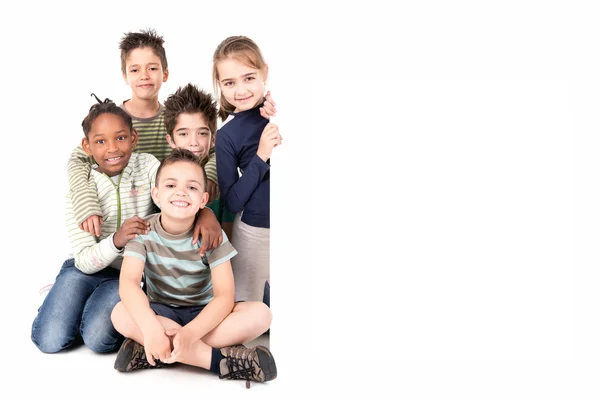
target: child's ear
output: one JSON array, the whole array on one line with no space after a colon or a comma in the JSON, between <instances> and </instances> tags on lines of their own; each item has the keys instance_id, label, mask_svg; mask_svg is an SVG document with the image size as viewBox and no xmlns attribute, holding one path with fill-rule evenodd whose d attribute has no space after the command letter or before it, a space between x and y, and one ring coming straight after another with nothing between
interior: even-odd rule
<instances>
[{"instance_id":1,"label":"child's ear","mask_svg":"<svg viewBox=\"0 0 600 400\"><path fill-rule=\"evenodd\" d=\"M86 137L84 137L81 144L84 151L88 156L92 156L92 154L88 138Z\"/></svg>"},{"instance_id":2,"label":"child's ear","mask_svg":"<svg viewBox=\"0 0 600 400\"><path fill-rule=\"evenodd\" d=\"M158 198L158 189L155 185L153 188L152 186L151 195L153 200L156 205L160 206L160 204Z\"/></svg>"},{"instance_id":3,"label":"child's ear","mask_svg":"<svg viewBox=\"0 0 600 400\"><path fill-rule=\"evenodd\" d=\"M172 138L170 134L166 134L166 139L168 143L172 149L176 149L177 147Z\"/></svg>"},{"instance_id":4,"label":"child's ear","mask_svg":"<svg viewBox=\"0 0 600 400\"><path fill-rule=\"evenodd\" d=\"M263 82L266 86L266 83L268 79L268 66L269 65L265 64L262 75L263 75Z\"/></svg>"},{"instance_id":5,"label":"child's ear","mask_svg":"<svg viewBox=\"0 0 600 400\"><path fill-rule=\"evenodd\" d=\"M163 82L166 82L167 81L169 76L169 72L168 68L164 70L163 75Z\"/></svg>"},{"instance_id":6,"label":"child's ear","mask_svg":"<svg viewBox=\"0 0 600 400\"><path fill-rule=\"evenodd\" d=\"M132 140L132 148L135 149L137 145L138 139L138 134L135 128L132 128L131 132Z\"/></svg>"},{"instance_id":7,"label":"child's ear","mask_svg":"<svg viewBox=\"0 0 600 400\"><path fill-rule=\"evenodd\" d=\"M202 196L200 209L204 208L206 205L209 199L209 193L206 191L205 190Z\"/></svg>"}]
</instances>

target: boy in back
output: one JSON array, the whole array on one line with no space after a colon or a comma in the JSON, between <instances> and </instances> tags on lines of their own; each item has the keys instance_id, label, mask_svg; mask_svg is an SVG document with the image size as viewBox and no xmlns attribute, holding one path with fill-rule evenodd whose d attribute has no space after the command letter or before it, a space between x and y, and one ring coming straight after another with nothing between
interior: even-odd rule
<instances>
[{"instance_id":1,"label":"boy in back","mask_svg":"<svg viewBox=\"0 0 600 400\"><path fill-rule=\"evenodd\" d=\"M158 98L160 89L169 76L168 64L163 39L153 29L126 33L120 42L121 72L126 83L131 89L131 99L125 101L119 106L131 117L134 129L138 137L137 152L153 154L160 162L171 150L165 140L166 132L164 118L164 108ZM99 237L103 219L93 180L90 175L91 159L80 146L74 150L69 160L67 168L75 218L81 229ZM202 210L199 215L198 222L204 245L202 252L219 244L221 228L213 213L208 210ZM212 179L217 182L216 174Z\"/></svg>"},{"instance_id":2,"label":"boy in back","mask_svg":"<svg viewBox=\"0 0 600 400\"><path fill-rule=\"evenodd\" d=\"M218 107L212 96L190 83L183 87L178 88L175 93L169 96L165 102L165 113L166 139L171 149L182 148L189 150L201 159L205 158L214 153L215 135L217 128ZM231 239L232 226L235 215L226 210L219 198L213 198L209 197L209 201L207 205L215 214L228 238ZM205 170L208 177L208 164ZM214 173L216 176L216 167Z\"/></svg>"},{"instance_id":3,"label":"boy in back","mask_svg":"<svg viewBox=\"0 0 600 400\"><path fill-rule=\"evenodd\" d=\"M206 177L200 160L190 151L178 148L163 160L158 170L152 196L162 212L149 217L150 231L135 238L126 247L120 276L119 293L121 300L113 310L111 318L116 329L127 338L120 349L114 367L122 372L163 366L167 363L179 362L204 368L218 374L221 379L237 379L262 382L274 379L277 374L274 358L266 347L259 346L249 349L240 344L254 339L269 329L271 321L271 310L261 302L243 302L234 304L234 283L230 260L237 252L223 233L223 244L207 252L206 257L201 257L196 249L202 244L191 242L195 214L207 204ZM147 277L147 294L140 287L142 273Z\"/></svg>"}]
</instances>

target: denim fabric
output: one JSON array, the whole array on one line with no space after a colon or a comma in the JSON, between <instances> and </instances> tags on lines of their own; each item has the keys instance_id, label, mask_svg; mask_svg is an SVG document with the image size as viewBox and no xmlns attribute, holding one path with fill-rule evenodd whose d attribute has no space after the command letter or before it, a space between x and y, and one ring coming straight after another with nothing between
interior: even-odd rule
<instances>
[{"instance_id":1,"label":"denim fabric","mask_svg":"<svg viewBox=\"0 0 600 400\"><path fill-rule=\"evenodd\" d=\"M94 274L88 275L83 273L76 268L73 259L67 259L63 265L52 287L39 310L37 316L33 322L31 338L35 345L44 353L54 353L69 347L79 339L83 339L86 346L95 352L104 353L118 350L123 338L113 327L110 316L115 305L119 302L118 287L119 271L109 267Z\"/></svg>"}]
</instances>

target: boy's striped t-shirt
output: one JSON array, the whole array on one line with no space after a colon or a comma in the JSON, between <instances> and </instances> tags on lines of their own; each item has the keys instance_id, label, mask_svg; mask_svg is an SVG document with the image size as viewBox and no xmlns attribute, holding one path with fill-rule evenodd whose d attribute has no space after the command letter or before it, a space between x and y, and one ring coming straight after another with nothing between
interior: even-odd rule
<instances>
[{"instance_id":1,"label":"boy's striped t-shirt","mask_svg":"<svg viewBox=\"0 0 600 400\"><path fill-rule=\"evenodd\" d=\"M223 231L223 243L218 247L208 251L205 257L200 256L198 250L201 246L201 237L195 245L192 244L193 226L187 231L179 235L173 235L165 232L160 223L160 214L155 214L146 219L150 224L150 232L146 235L139 235L126 245L124 255L138 258L145 262L144 274L146 278L148 300L176 307L185 306L205 305L212 300L213 296L211 276L211 269L216 267L235 256L237 252Z\"/></svg>"},{"instance_id":2,"label":"boy's striped t-shirt","mask_svg":"<svg viewBox=\"0 0 600 400\"><path fill-rule=\"evenodd\" d=\"M159 108L157 112L154 116L147 118L139 118L132 115L125 108L126 101L119 106L131 116L134 127L138 133L138 143L135 151L142 153L149 153L155 156L158 160L162 160L172 151L166 139L166 129L164 117L164 106L159 103Z\"/></svg>"}]
</instances>

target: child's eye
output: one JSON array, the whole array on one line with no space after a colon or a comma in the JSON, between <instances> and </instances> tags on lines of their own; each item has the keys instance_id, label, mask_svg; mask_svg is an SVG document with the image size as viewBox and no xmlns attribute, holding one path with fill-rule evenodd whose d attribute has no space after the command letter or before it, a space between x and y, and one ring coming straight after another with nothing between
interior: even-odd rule
<instances>
[{"instance_id":1,"label":"child's eye","mask_svg":"<svg viewBox=\"0 0 600 400\"><path fill-rule=\"evenodd\" d=\"M199 190L197 188L193 186L189 186L188 189L193 190Z\"/></svg>"},{"instance_id":2,"label":"child's eye","mask_svg":"<svg viewBox=\"0 0 600 400\"><path fill-rule=\"evenodd\" d=\"M176 186L172 184L166 184L165 187L168 188L173 188Z\"/></svg>"},{"instance_id":3,"label":"child's eye","mask_svg":"<svg viewBox=\"0 0 600 400\"><path fill-rule=\"evenodd\" d=\"M157 67L153 67L149 69L153 71L154 71L159 69Z\"/></svg>"},{"instance_id":4,"label":"child's eye","mask_svg":"<svg viewBox=\"0 0 600 400\"><path fill-rule=\"evenodd\" d=\"M203 136L207 136L208 134L208 132L203 131L199 133L201 134L199 135Z\"/></svg>"},{"instance_id":5,"label":"child's eye","mask_svg":"<svg viewBox=\"0 0 600 400\"><path fill-rule=\"evenodd\" d=\"M256 78L254 77L247 77L247 80L253 80Z\"/></svg>"},{"instance_id":6,"label":"child's eye","mask_svg":"<svg viewBox=\"0 0 600 400\"><path fill-rule=\"evenodd\" d=\"M96 144L104 144L105 141L103 140L98 140L97 139Z\"/></svg>"},{"instance_id":7,"label":"child's eye","mask_svg":"<svg viewBox=\"0 0 600 400\"><path fill-rule=\"evenodd\" d=\"M232 86L233 84L233 82L227 82L223 85L226 86Z\"/></svg>"},{"instance_id":8,"label":"child's eye","mask_svg":"<svg viewBox=\"0 0 600 400\"><path fill-rule=\"evenodd\" d=\"M119 141L121 141L125 140L125 136L120 136L116 139Z\"/></svg>"},{"instance_id":9,"label":"child's eye","mask_svg":"<svg viewBox=\"0 0 600 400\"><path fill-rule=\"evenodd\" d=\"M187 132L183 132L178 134L180 137L184 137L187 136Z\"/></svg>"},{"instance_id":10,"label":"child's eye","mask_svg":"<svg viewBox=\"0 0 600 400\"><path fill-rule=\"evenodd\" d=\"M137 72L139 70L136 68L132 69L131 68L130 72L133 73Z\"/></svg>"}]
</instances>

